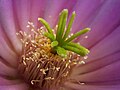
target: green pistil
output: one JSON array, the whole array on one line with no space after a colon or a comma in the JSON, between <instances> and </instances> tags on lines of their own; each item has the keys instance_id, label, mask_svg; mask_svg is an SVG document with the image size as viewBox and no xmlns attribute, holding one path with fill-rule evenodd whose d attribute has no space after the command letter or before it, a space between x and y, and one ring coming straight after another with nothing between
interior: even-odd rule
<instances>
[{"instance_id":1,"label":"green pistil","mask_svg":"<svg viewBox=\"0 0 120 90\"><path fill-rule=\"evenodd\" d=\"M56 37L54 34L49 24L44 19L40 18L37 19L46 27L47 30L48 31L43 34L51 40L52 53L54 50L54 54L55 53L63 57L66 57L67 55L67 50L70 51L71 51L80 55L83 56L87 55L89 52L89 50L79 44L72 42L73 40L79 36L84 34L88 32L89 30L90 32L90 28L86 28L74 34L68 38L68 36L70 32L75 16L76 15L75 12L73 12L70 18L70 22L69 20L68 25L66 29L65 30L68 15L68 11L69 10L65 9L60 13L59 21L58 22L58 26L56 34Z\"/></svg>"},{"instance_id":2,"label":"green pistil","mask_svg":"<svg viewBox=\"0 0 120 90\"><path fill-rule=\"evenodd\" d=\"M61 13L59 20L58 25L56 36L56 40L60 42L62 40L62 36L64 31L67 19L68 11L67 9L64 9Z\"/></svg>"},{"instance_id":3,"label":"green pistil","mask_svg":"<svg viewBox=\"0 0 120 90\"><path fill-rule=\"evenodd\" d=\"M70 32L74 19L76 14L74 13L76 12L73 12L69 22L67 28L65 32L65 34L63 38L64 41L68 36Z\"/></svg>"},{"instance_id":4,"label":"green pistil","mask_svg":"<svg viewBox=\"0 0 120 90\"><path fill-rule=\"evenodd\" d=\"M84 34L90 30L90 28L86 28L76 33L66 40L66 42L69 42L73 40L77 37L83 34Z\"/></svg>"},{"instance_id":5,"label":"green pistil","mask_svg":"<svg viewBox=\"0 0 120 90\"><path fill-rule=\"evenodd\" d=\"M51 40L51 41L55 40L55 38L52 30L49 24L48 25L48 21L47 23L44 19L41 18L38 18L38 19L46 28L48 32L46 32L43 34Z\"/></svg>"}]
</instances>

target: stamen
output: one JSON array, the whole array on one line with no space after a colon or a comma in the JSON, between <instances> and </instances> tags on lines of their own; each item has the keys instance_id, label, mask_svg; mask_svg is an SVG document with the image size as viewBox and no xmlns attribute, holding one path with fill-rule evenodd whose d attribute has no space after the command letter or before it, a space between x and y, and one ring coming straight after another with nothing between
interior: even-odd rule
<instances>
[{"instance_id":1,"label":"stamen","mask_svg":"<svg viewBox=\"0 0 120 90\"><path fill-rule=\"evenodd\" d=\"M85 64L85 61L80 61L79 64Z\"/></svg>"},{"instance_id":2,"label":"stamen","mask_svg":"<svg viewBox=\"0 0 120 90\"><path fill-rule=\"evenodd\" d=\"M84 56L84 59L88 59L88 56Z\"/></svg>"},{"instance_id":3,"label":"stamen","mask_svg":"<svg viewBox=\"0 0 120 90\"><path fill-rule=\"evenodd\" d=\"M44 36L42 32L43 28L42 28L38 30L33 30L37 33L35 38L33 33L31 30L30 34L25 33L21 31L18 33L17 34L19 37L21 34L22 38L21 39L25 42L22 42L23 46L23 47L20 59L19 66L18 68L23 78L29 83L33 86L40 88L51 88L60 87L66 80L67 82L67 78L70 74L76 63L77 64L79 62L80 56L70 51L67 53L68 57L67 58L63 58L60 56L56 54L51 53L51 49L52 49L50 40L46 37ZM27 40L26 38L27 36Z\"/></svg>"},{"instance_id":4,"label":"stamen","mask_svg":"<svg viewBox=\"0 0 120 90\"><path fill-rule=\"evenodd\" d=\"M73 69L80 64L85 64L84 60L80 61L82 55L83 56L84 56L84 59L87 59L89 57L84 55L86 55L89 53L89 50L82 46L78 43L70 42L72 41L77 37L89 31L90 29L91 28L86 28L74 34L69 34L75 16L75 12L73 12L68 24L67 28L66 26L68 13L68 11L69 10L65 9L61 12L58 24L54 29L51 28L48 22L41 18L38 18L38 20L45 26L39 27L41 28L36 29L33 23L34 22L28 22L27 28L30 29L29 33L21 31L15 34L20 38L22 45L22 50L19 63L18 69L21 75L27 83L28 83L32 86L39 88L48 89L54 89L57 87L61 88L61 87L65 82L70 80L69 77L72 72ZM78 81L72 80L74 81L81 84L85 84Z\"/></svg>"}]
</instances>

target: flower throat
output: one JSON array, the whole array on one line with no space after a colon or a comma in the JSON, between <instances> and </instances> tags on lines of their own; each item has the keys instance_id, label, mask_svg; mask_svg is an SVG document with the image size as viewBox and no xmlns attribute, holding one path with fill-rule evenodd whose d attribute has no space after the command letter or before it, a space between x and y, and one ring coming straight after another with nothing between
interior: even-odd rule
<instances>
[{"instance_id":1,"label":"flower throat","mask_svg":"<svg viewBox=\"0 0 120 90\"><path fill-rule=\"evenodd\" d=\"M79 64L84 64L85 62L81 60L80 61L81 56L84 56L88 54L89 52L89 50L79 44L72 42L75 38L89 31L91 29L87 28L86 28L78 32L71 36L69 36L69 35L73 21L75 16L75 12L73 12L67 27L66 28L66 23L67 19L68 11L69 10L65 9L60 13L60 19L59 17L58 25L56 25L55 29L51 29L49 24L43 19L42 18L38 18L38 19L44 26L40 27L42 28L35 29L34 25L32 22L28 22L28 23L27 27L30 29L29 33L24 32L20 31L21 32L16 33L20 39L22 43L22 50L20 58L19 63L18 69L21 75L27 83L28 83L32 86L38 88L51 89L62 87L63 84L67 81L69 81L69 77L74 67Z\"/></svg>"}]
</instances>

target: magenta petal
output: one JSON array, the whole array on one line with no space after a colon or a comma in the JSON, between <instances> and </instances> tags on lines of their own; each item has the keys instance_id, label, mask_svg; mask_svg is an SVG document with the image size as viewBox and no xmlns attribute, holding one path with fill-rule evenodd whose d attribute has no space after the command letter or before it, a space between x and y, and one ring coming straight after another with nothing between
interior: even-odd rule
<instances>
[{"instance_id":1,"label":"magenta petal","mask_svg":"<svg viewBox=\"0 0 120 90\"><path fill-rule=\"evenodd\" d=\"M120 90L120 85L97 85L99 86L95 85L83 85L71 83L66 83L65 86L71 88L69 89L78 90Z\"/></svg>"},{"instance_id":2,"label":"magenta petal","mask_svg":"<svg viewBox=\"0 0 120 90\"><path fill-rule=\"evenodd\" d=\"M12 85L3 85L1 86L0 84L0 90L28 90L28 88L26 84L22 83L18 84Z\"/></svg>"},{"instance_id":3,"label":"magenta petal","mask_svg":"<svg viewBox=\"0 0 120 90\"><path fill-rule=\"evenodd\" d=\"M114 65L116 65L113 63L117 62L118 63L119 58L120 60L119 54L120 56L120 52L118 53L116 53L112 55L105 57L104 58L93 61L90 62L85 64L86 65L80 66L75 68L72 74L71 78L76 78L77 80L76 76L83 75L81 74L85 75L96 71L105 67L109 65L113 65L113 69L114 69ZM115 75L119 75L117 76L119 79L120 75L119 72L113 72L115 73L119 73ZM114 74L109 74L112 75ZM109 79L111 79L110 77Z\"/></svg>"},{"instance_id":4,"label":"magenta petal","mask_svg":"<svg viewBox=\"0 0 120 90\"><path fill-rule=\"evenodd\" d=\"M28 0L14 0L13 4L14 4L16 14L15 14L17 18L19 25L19 29L25 31L27 31L27 28L26 27L28 23L28 21L30 21L34 22L34 23L37 27L37 22L38 22L37 18L43 16L45 8L45 2L47 1L43 0L45 1L41 0L32 1Z\"/></svg>"},{"instance_id":5,"label":"magenta petal","mask_svg":"<svg viewBox=\"0 0 120 90\"><path fill-rule=\"evenodd\" d=\"M120 48L120 39L119 41L120 37L119 32L120 31L120 27L119 27L115 30L100 42L96 44L92 49L91 47L91 52L89 56L89 60L86 61L89 61L101 58L111 54L111 55L117 52L119 52Z\"/></svg>"},{"instance_id":6,"label":"magenta petal","mask_svg":"<svg viewBox=\"0 0 120 90\"><path fill-rule=\"evenodd\" d=\"M88 26L89 22L90 24L91 22L95 17L97 11L98 12L100 8L104 3L103 4L104 0L97 0L99 1L95 0L92 0L92 2L89 0L78 0L77 4L74 6L73 11L76 11L76 17L75 21L73 25L73 32L79 31L79 30L84 28L84 27Z\"/></svg>"},{"instance_id":7,"label":"magenta petal","mask_svg":"<svg viewBox=\"0 0 120 90\"><path fill-rule=\"evenodd\" d=\"M16 35L16 29L14 17L13 12L12 1L10 0L1 0L0 3L0 22L2 27L2 31L4 31L9 38L17 52L19 52L21 48L21 45Z\"/></svg>"},{"instance_id":8,"label":"magenta petal","mask_svg":"<svg viewBox=\"0 0 120 90\"><path fill-rule=\"evenodd\" d=\"M9 80L2 77L0 77L0 86L5 85L9 85L20 84L22 82L19 80Z\"/></svg>"},{"instance_id":9,"label":"magenta petal","mask_svg":"<svg viewBox=\"0 0 120 90\"><path fill-rule=\"evenodd\" d=\"M14 8L14 12L17 20L18 20L17 24L18 23L20 27L18 29L20 30L27 31L27 28L26 27L30 18L30 13L31 7L30 6L31 2L30 4L29 0L15 0L14 3L15 3Z\"/></svg>"},{"instance_id":10,"label":"magenta petal","mask_svg":"<svg viewBox=\"0 0 120 90\"><path fill-rule=\"evenodd\" d=\"M6 41L5 43L5 41L1 36L0 41L1 42L0 45L0 55L5 61L6 62L10 64L10 65L15 67L16 65L17 67L17 59L16 61L17 57L15 53L9 46L7 43ZM1 44L1 43L2 43L3 44Z\"/></svg>"},{"instance_id":11,"label":"magenta petal","mask_svg":"<svg viewBox=\"0 0 120 90\"><path fill-rule=\"evenodd\" d=\"M5 34L1 29L0 27L0 43L1 41L0 46L0 54L1 58L3 58L5 62L10 63L8 64L14 67L18 66L17 65L17 61L16 58L17 60L17 55L15 49L14 51L14 47L11 45L11 41L10 43L8 36L7 38L7 34L6 36Z\"/></svg>"},{"instance_id":12,"label":"magenta petal","mask_svg":"<svg viewBox=\"0 0 120 90\"><path fill-rule=\"evenodd\" d=\"M104 5L103 5L98 13L98 14L95 18L93 22L92 21L89 27L91 27L92 30L87 34L89 38L85 40L83 40L82 39L81 44L85 45L85 46L90 48L92 47L99 42L105 37L108 35L118 27L120 23L119 24L120 19L120 15L119 11L120 5L120 0L107 0Z\"/></svg>"},{"instance_id":13,"label":"magenta petal","mask_svg":"<svg viewBox=\"0 0 120 90\"><path fill-rule=\"evenodd\" d=\"M4 76L17 77L17 70L7 65L6 66L4 60L0 59L0 75Z\"/></svg>"},{"instance_id":14,"label":"magenta petal","mask_svg":"<svg viewBox=\"0 0 120 90\"><path fill-rule=\"evenodd\" d=\"M82 82L85 82L87 84L91 84L102 85L100 84L104 85L108 84L109 85L119 84L120 82L120 74L119 70L120 66L120 61L116 62L118 61L114 62L109 65L107 65L98 69L95 70L87 73L80 73L74 77L77 81L78 79ZM81 68L78 69L81 70ZM91 66L92 68L92 65Z\"/></svg>"},{"instance_id":15,"label":"magenta petal","mask_svg":"<svg viewBox=\"0 0 120 90\"><path fill-rule=\"evenodd\" d=\"M34 0L36 1L31 1L30 14L30 21L32 21L33 22L35 26L37 26L39 22L38 21L38 17L43 17L45 12L46 2L46 0ZM17 10L16 10L18 14L18 18L19 17L21 16L19 14L21 13ZM22 21L20 17L19 19L21 22L19 23L22 23ZM25 4L24 1L24 0L22 1L24 2L20 5ZM15 0L15 2L19 2L17 1ZM23 20L25 20L24 17ZM16 7L18 7L17 5ZM28 1L29 1L30 0L28 0ZM19 3L18 4L19 6ZM23 10L22 9L22 11L23 11Z\"/></svg>"}]
</instances>

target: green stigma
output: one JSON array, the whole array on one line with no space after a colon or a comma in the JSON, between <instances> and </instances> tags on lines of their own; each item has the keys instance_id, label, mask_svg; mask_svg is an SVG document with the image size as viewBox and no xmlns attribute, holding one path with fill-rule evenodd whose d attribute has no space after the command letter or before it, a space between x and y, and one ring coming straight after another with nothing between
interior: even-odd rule
<instances>
[{"instance_id":1,"label":"green stigma","mask_svg":"<svg viewBox=\"0 0 120 90\"><path fill-rule=\"evenodd\" d=\"M75 14L76 15L74 11L71 16L67 26L66 26L68 15L68 11L69 10L65 9L60 13L58 24L58 27L56 32L56 36L54 33L48 22L41 18L38 18L39 21L46 27L47 31L47 32L44 33L45 36L51 40L51 42L52 52L57 54L63 57L66 57L67 55L67 51L71 51L80 55L83 56L87 55L89 52L89 50L79 44L73 42L71 42L79 36L84 34L88 32L89 30L90 32L90 28L86 28L82 30L81 30L69 37L68 37L71 30L72 25L75 18Z\"/></svg>"}]
</instances>

